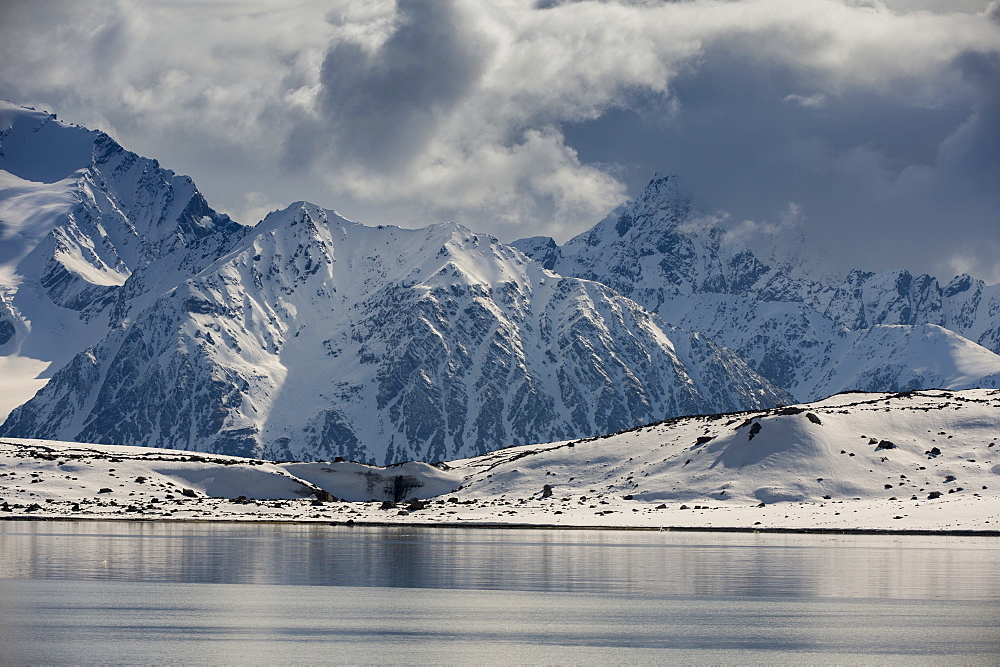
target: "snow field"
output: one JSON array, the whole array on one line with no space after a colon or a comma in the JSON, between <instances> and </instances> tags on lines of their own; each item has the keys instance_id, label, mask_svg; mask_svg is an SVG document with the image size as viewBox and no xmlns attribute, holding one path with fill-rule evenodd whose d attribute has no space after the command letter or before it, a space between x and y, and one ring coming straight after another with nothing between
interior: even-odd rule
<instances>
[{"instance_id":1,"label":"snow field","mask_svg":"<svg viewBox=\"0 0 1000 667\"><path fill-rule=\"evenodd\" d=\"M258 520L451 525L519 525L655 529L660 528L851 530L1000 531L1000 390L939 391L893 394L844 393L815 403L763 411L683 417L599 438L511 448L437 465L414 462L384 468L351 462L282 463L170 450L11 439L0 440L0 518L64 518L174 520Z\"/></svg>"}]
</instances>

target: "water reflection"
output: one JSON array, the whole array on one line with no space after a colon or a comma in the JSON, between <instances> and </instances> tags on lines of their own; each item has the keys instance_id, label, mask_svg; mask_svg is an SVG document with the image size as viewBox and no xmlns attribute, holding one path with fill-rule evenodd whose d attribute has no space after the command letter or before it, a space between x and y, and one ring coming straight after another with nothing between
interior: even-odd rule
<instances>
[{"instance_id":1,"label":"water reflection","mask_svg":"<svg viewBox=\"0 0 1000 667\"><path fill-rule=\"evenodd\" d=\"M835 663L989 662L997 645L996 604L983 601L817 600L798 598L633 597L590 594L419 588L415 589L265 585L171 584L142 582L0 579L0 651L5 663L181 663L185 664L340 663L556 663L776 663L780 662Z\"/></svg>"},{"instance_id":2,"label":"water reflection","mask_svg":"<svg viewBox=\"0 0 1000 667\"><path fill-rule=\"evenodd\" d=\"M640 595L914 599L1000 600L1000 553L993 538L902 536L873 536L459 529L382 528L311 525L78 522L0 522L0 577L13 578L245 584L338 586L606 593L629 596Z\"/></svg>"}]
</instances>

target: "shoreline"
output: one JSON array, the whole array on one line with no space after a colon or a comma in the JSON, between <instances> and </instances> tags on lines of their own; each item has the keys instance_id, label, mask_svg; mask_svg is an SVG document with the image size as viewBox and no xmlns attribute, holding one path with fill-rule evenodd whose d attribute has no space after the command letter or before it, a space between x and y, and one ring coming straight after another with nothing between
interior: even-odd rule
<instances>
[{"instance_id":1,"label":"shoreline","mask_svg":"<svg viewBox=\"0 0 1000 667\"><path fill-rule=\"evenodd\" d=\"M384 468L342 462L294 463L285 464L230 457L207 459L201 455L131 447L1 439L0 451L0 521L112 521L220 524L282 523L336 526L535 530L562 530L845 535L1000 536L1000 489L996 483L996 438L982 436L980 428L957 429L952 422L990 425L1000 417L1000 393L994 405L936 403L916 405L911 431L922 439L926 430L938 439L915 441L897 424L890 426L895 443L871 450L886 405L857 416L825 404L815 406L823 427L799 414L774 416L764 423L771 440L750 437L712 420L630 431L604 440L508 450L454 463L447 471L423 463ZM858 424L837 426L837 419L855 419ZM746 466L764 466L751 475Z\"/></svg>"},{"instance_id":2,"label":"shoreline","mask_svg":"<svg viewBox=\"0 0 1000 667\"><path fill-rule=\"evenodd\" d=\"M289 520L262 519L258 520L219 518L182 518L176 519L144 518L84 517L38 516L0 516L0 522L105 522L128 523L199 524L257 524L318 525L331 527L431 528L517 530L526 530L652 532L744 533L846 535L892 535L966 537L1000 537L1000 530L960 529L902 529L766 527L718 526L610 526L466 521L449 523L431 522L357 521L337 521L293 519Z\"/></svg>"}]
</instances>

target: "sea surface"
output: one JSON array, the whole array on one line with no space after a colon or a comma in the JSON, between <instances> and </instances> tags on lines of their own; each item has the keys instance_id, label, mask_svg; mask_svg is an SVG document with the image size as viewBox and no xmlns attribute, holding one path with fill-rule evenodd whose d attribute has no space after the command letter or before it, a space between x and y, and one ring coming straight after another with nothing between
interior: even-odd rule
<instances>
[{"instance_id":1,"label":"sea surface","mask_svg":"<svg viewBox=\"0 0 1000 667\"><path fill-rule=\"evenodd\" d=\"M755 663L997 664L1000 653L1000 539L988 537L761 534L617 531L343 527L316 525L0 521L0 664L50 663L200 663L223 664L361 663Z\"/></svg>"}]
</instances>

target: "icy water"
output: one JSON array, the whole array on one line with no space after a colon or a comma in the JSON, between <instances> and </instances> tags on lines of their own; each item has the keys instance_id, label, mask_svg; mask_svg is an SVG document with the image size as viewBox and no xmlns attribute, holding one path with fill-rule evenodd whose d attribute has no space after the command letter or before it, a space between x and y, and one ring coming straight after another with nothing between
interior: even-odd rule
<instances>
[{"instance_id":1,"label":"icy water","mask_svg":"<svg viewBox=\"0 0 1000 667\"><path fill-rule=\"evenodd\" d=\"M0 522L0 664L45 663L687 663L760 663L997 664L1000 647L1000 542L997 538L458 529L379 528L285 525L29 522Z\"/></svg>"}]
</instances>

